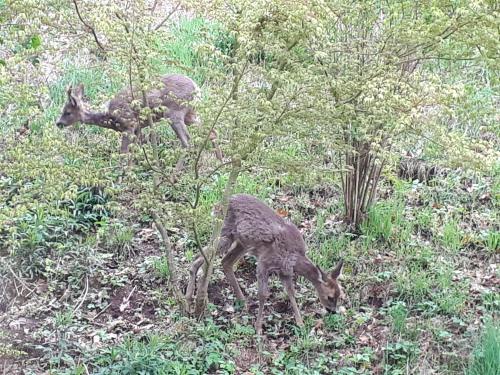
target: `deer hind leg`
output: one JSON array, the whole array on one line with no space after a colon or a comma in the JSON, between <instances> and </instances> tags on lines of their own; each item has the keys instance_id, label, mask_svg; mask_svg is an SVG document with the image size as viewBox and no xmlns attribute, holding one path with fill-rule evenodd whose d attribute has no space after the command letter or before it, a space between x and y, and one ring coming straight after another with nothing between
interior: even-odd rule
<instances>
[{"instance_id":1,"label":"deer hind leg","mask_svg":"<svg viewBox=\"0 0 500 375\"><path fill-rule=\"evenodd\" d=\"M292 307L293 312L296 323L299 327L304 325L295 297L295 290L292 276L288 275L280 275L280 278L285 288Z\"/></svg>"},{"instance_id":2,"label":"deer hind leg","mask_svg":"<svg viewBox=\"0 0 500 375\"><path fill-rule=\"evenodd\" d=\"M186 291L186 299L190 305L191 302L192 304L196 283L197 274L199 270L205 263L205 258L203 254L199 254L195 259L192 264L190 270L190 279L187 286ZM231 244L231 240L226 236L222 236L219 242L219 246L218 251L220 253L226 253ZM206 253L206 247L202 249Z\"/></svg>"},{"instance_id":3,"label":"deer hind leg","mask_svg":"<svg viewBox=\"0 0 500 375\"><path fill-rule=\"evenodd\" d=\"M232 288L238 300L245 301L245 298L237 280L234 273L234 267L237 262L247 251L237 240L232 242L229 248L224 256L222 260L223 269L225 276ZM224 252L223 248L219 249Z\"/></svg>"},{"instance_id":4,"label":"deer hind leg","mask_svg":"<svg viewBox=\"0 0 500 375\"><path fill-rule=\"evenodd\" d=\"M258 292L259 306L256 323L256 331L259 336L262 335L262 322L265 304L269 294L268 287L268 282L269 274L267 270L259 263L257 267Z\"/></svg>"},{"instance_id":5,"label":"deer hind leg","mask_svg":"<svg viewBox=\"0 0 500 375\"><path fill-rule=\"evenodd\" d=\"M193 262L190 269L190 279L187 286L186 291L185 297L188 302L189 305L191 305L193 301L193 297L195 289L196 284L196 280L197 274L200 268L205 262L205 260L202 254L199 254L198 256Z\"/></svg>"}]
</instances>

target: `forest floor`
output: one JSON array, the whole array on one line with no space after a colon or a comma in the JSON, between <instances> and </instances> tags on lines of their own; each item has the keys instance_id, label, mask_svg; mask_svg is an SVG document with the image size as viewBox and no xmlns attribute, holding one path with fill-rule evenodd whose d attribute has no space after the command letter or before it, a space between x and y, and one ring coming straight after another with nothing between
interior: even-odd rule
<instances>
[{"instance_id":1,"label":"forest floor","mask_svg":"<svg viewBox=\"0 0 500 375\"><path fill-rule=\"evenodd\" d=\"M467 366L486 320L497 320L500 306L498 256L498 179L457 171L449 171L425 183L391 177L383 181L378 202L360 233L351 234L343 223L339 187L334 184L302 186L298 184L276 186L275 181L253 171L243 177L239 189L262 197L283 216L292 220L304 234L311 258L325 269L332 267L341 256L346 261L341 281L347 296L338 315L325 314L310 284L300 278L297 283L297 296L306 326L301 329L295 326L289 303L278 280L273 279L265 316L263 340L255 336L256 292L255 261L249 257L239 265L237 276L250 302L248 311L241 311L234 303L234 297L218 266L209 289L210 304L206 318L200 321L181 315L169 290L168 277L159 237L150 220L143 218L132 204L134 191L113 180L114 192L102 206L115 208L102 214L112 226L102 224L45 237L44 230L53 233L58 225L49 218L20 218L9 233L35 253L44 247L41 259L27 259L21 248L2 251L0 326L1 367L4 373L19 374L151 373L182 374L461 374ZM188 269L194 254L186 250L189 233L184 227L172 225L167 228L173 240L183 286L187 283ZM3 193L18 204L25 183L6 173L1 175ZM33 143L29 136L21 142L7 144L4 162L13 156L17 148L31 149ZM105 133L81 138L74 141L94 143ZM40 273L30 278L24 271L35 264ZM95 199L87 202L90 211L95 210ZM57 243L72 243L59 249ZM27 242L34 234L42 237Z\"/></svg>"}]
</instances>

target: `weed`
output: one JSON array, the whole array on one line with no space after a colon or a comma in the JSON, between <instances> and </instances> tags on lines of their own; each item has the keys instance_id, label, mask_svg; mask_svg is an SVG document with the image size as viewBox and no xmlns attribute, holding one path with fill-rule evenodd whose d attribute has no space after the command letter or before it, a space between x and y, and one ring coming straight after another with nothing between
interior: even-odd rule
<instances>
[{"instance_id":1,"label":"weed","mask_svg":"<svg viewBox=\"0 0 500 375\"><path fill-rule=\"evenodd\" d=\"M154 270L157 275L162 279L164 280L168 280L170 276L170 271L167 258L166 257L162 257L160 258L155 260L153 264Z\"/></svg>"},{"instance_id":2,"label":"weed","mask_svg":"<svg viewBox=\"0 0 500 375\"><path fill-rule=\"evenodd\" d=\"M122 257L127 258L132 255L133 251L132 241L134 237L134 233L133 229L120 222L114 222L110 224L104 222L99 230L99 235L104 241L105 246L109 249L113 251L118 257Z\"/></svg>"},{"instance_id":3,"label":"weed","mask_svg":"<svg viewBox=\"0 0 500 375\"><path fill-rule=\"evenodd\" d=\"M85 186L77 189L75 198L61 201L57 204L59 208L68 210L72 216L75 223L73 226L75 230L88 229L105 219L109 216L109 212L106 206L109 198L102 188L98 187L85 187Z\"/></svg>"},{"instance_id":4,"label":"weed","mask_svg":"<svg viewBox=\"0 0 500 375\"><path fill-rule=\"evenodd\" d=\"M490 320L486 324L482 335L474 350L470 364L466 375L496 375L500 373L500 327L498 323Z\"/></svg>"},{"instance_id":5,"label":"weed","mask_svg":"<svg viewBox=\"0 0 500 375\"><path fill-rule=\"evenodd\" d=\"M35 211L31 211L20 217L14 219L8 235L6 243L11 244L11 252L17 261L20 269L23 274L30 277L43 273L45 266L45 259L52 249L58 244L64 240L69 230L67 221L64 218L47 213L45 209L39 208Z\"/></svg>"},{"instance_id":6,"label":"weed","mask_svg":"<svg viewBox=\"0 0 500 375\"><path fill-rule=\"evenodd\" d=\"M333 331L338 331L344 328L345 326L345 316L340 314L328 314L325 318L324 320L326 328Z\"/></svg>"},{"instance_id":7,"label":"weed","mask_svg":"<svg viewBox=\"0 0 500 375\"><path fill-rule=\"evenodd\" d=\"M97 357L96 364L98 369L97 374L189 374L198 375L209 373L232 374L235 369L233 361L229 358L224 347L224 343L217 338L211 337L206 337L207 341L203 347L194 350L190 344L164 336L151 335L140 340L128 338L121 345L107 349Z\"/></svg>"},{"instance_id":8,"label":"weed","mask_svg":"<svg viewBox=\"0 0 500 375\"><path fill-rule=\"evenodd\" d=\"M487 292L482 295L482 303L486 310L491 312L496 311L500 311L500 296L498 293L492 292Z\"/></svg>"},{"instance_id":9,"label":"weed","mask_svg":"<svg viewBox=\"0 0 500 375\"><path fill-rule=\"evenodd\" d=\"M431 228L432 223L433 219L433 213L432 208L428 207L426 207L418 211L416 215L416 224L419 231L430 230Z\"/></svg>"},{"instance_id":10,"label":"weed","mask_svg":"<svg viewBox=\"0 0 500 375\"><path fill-rule=\"evenodd\" d=\"M420 267L413 266L397 274L396 277L396 287L400 295L408 301L412 302L417 301L423 301L425 297L430 294L432 286L432 280L427 272L421 269Z\"/></svg>"},{"instance_id":11,"label":"weed","mask_svg":"<svg viewBox=\"0 0 500 375\"><path fill-rule=\"evenodd\" d=\"M492 253L497 253L500 249L500 231L491 230L486 233L485 240L484 240L487 250Z\"/></svg>"},{"instance_id":12,"label":"weed","mask_svg":"<svg viewBox=\"0 0 500 375\"><path fill-rule=\"evenodd\" d=\"M406 328L406 322L408 315L408 311L404 302L398 301L393 304L393 305L389 307L388 312L392 320L392 326L395 333L401 334Z\"/></svg>"},{"instance_id":13,"label":"weed","mask_svg":"<svg viewBox=\"0 0 500 375\"><path fill-rule=\"evenodd\" d=\"M442 240L443 245L454 252L456 252L461 248L462 235L458 223L455 219L447 221L444 225L443 229Z\"/></svg>"},{"instance_id":14,"label":"weed","mask_svg":"<svg viewBox=\"0 0 500 375\"><path fill-rule=\"evenodd\" d=\"M372 207L369 211L367 220L362 223L361 228L363 234L373 238L380 239L388 241L393 233L393 229L401 227L402 222L403 206L401 202L396 201L394 202L379 202Z\"/></svg>"},{"instance_id":15,"label":"weed","mask_svg":"<svg viewBox=\"0 0 500 375\"><path fill-rule=\"evenodd\" d=\"M394 375L399 374L405 374L404 370L408 365L416 356L419 352L417 345L413 342L403 340L393 343L388 343L384 349L384 368L386 372ZM399 373L398 370L404 371Z\"/></svg>"},{"instance_id":16,"label":"weed","mask_svg":"<svg viewBox=\"0 0 500 375\"><path fill-rule=\"evenodd\" d=\"M324 269L329 269L334 266L336 261L343 255L344 251L348 246L349 240L347 236L344 235L340 237L335 237L331 236L327 238L320 242L318 246L310 248L310 254L311 260L320 267Z\"/></svg>"}]
</instances>

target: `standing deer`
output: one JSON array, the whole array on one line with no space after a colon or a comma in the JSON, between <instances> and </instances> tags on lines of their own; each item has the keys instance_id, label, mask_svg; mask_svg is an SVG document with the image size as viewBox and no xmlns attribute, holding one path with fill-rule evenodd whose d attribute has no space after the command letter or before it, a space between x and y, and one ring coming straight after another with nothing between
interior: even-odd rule
<instances>
[{"instance_id":1,"label":"standing deer","mask_svg":"<svg viewBox=\"0 0 500 375\"><path fill-rule=\"evenodd\" d=\"M94 125L114 130L122 133L120 153L127 153L132 139L141 137L141 130L149 125L148 120L140 118L140 109L142 105L142 94L138 91L124 90L118 93L109 103L106 112L95 112L87 109L83 100L84 90L83 84L79 84L76 88L69 87L67 91L67 101L64 106L62 114L55 124L60 128L66 127L78 122ZM171 74L161 78L161 87L153 89L146 93L147 102L152 111L152 121L156 122L162 119L168 119L183 148L188 147L190 137L186 125L191 125L197 121L196 113L190 104L194 97L199 94L199 88L190 78L177 74ZM221 160L222 156L215 140L215 133L211 133L210 138L216 150L217 157ZM135 106L134 102L141 103L139 106Z\"/></svg>"},{"instance_id":2,"label":"standing deer","mask_svg":"<svg viewBox=\"0 0 500 375\"><path fill-rule=\"evenodd\" d=\"M254 255L257 259L257 273L259 308L256 323L256 330L259 336L262 332L262 319L264 308L264 304L269 295L268 286L268 279L271 273L277 273L283 283L292 307L295 320L298 326L302 326L303 322L296 302L293 279L294 274L302 276L309 280L315 288L321 303L330 312L335 312L338 300L342 293L338 280L343 263L341 259L331 272L327 274L309 260L305 254L306 249L303 237L295 225L288 223L262 202L251 195L233 195L230 199L227 215L223 224L218 251L223 257L222 264L224 273L238 300L246 301L234 274L234 266L245 254ZM193 263L190 271L191 277L186 293L188 299L192 299L197 272L204 262L204 257L200 255Z\"/></svg>"}]
</instances>

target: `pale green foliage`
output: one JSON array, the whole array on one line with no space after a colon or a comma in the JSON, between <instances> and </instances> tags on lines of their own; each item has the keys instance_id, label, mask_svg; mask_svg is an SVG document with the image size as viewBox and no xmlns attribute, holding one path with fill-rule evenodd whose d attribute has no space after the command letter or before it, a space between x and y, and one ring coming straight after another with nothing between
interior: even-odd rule
<instances>
[{"instance_id":1,"label":"pale green foliage","mask_svg":"<svg viewBox=\"0 0 500 375\"><path fill-rule=\"evenodd\" d=\"M498 322L490 319L487 322L481 337L473 353L471 362L467 372L468 375L491 375L498 374L500 370L500 328Z\"/></svg>"}]
</instances>

